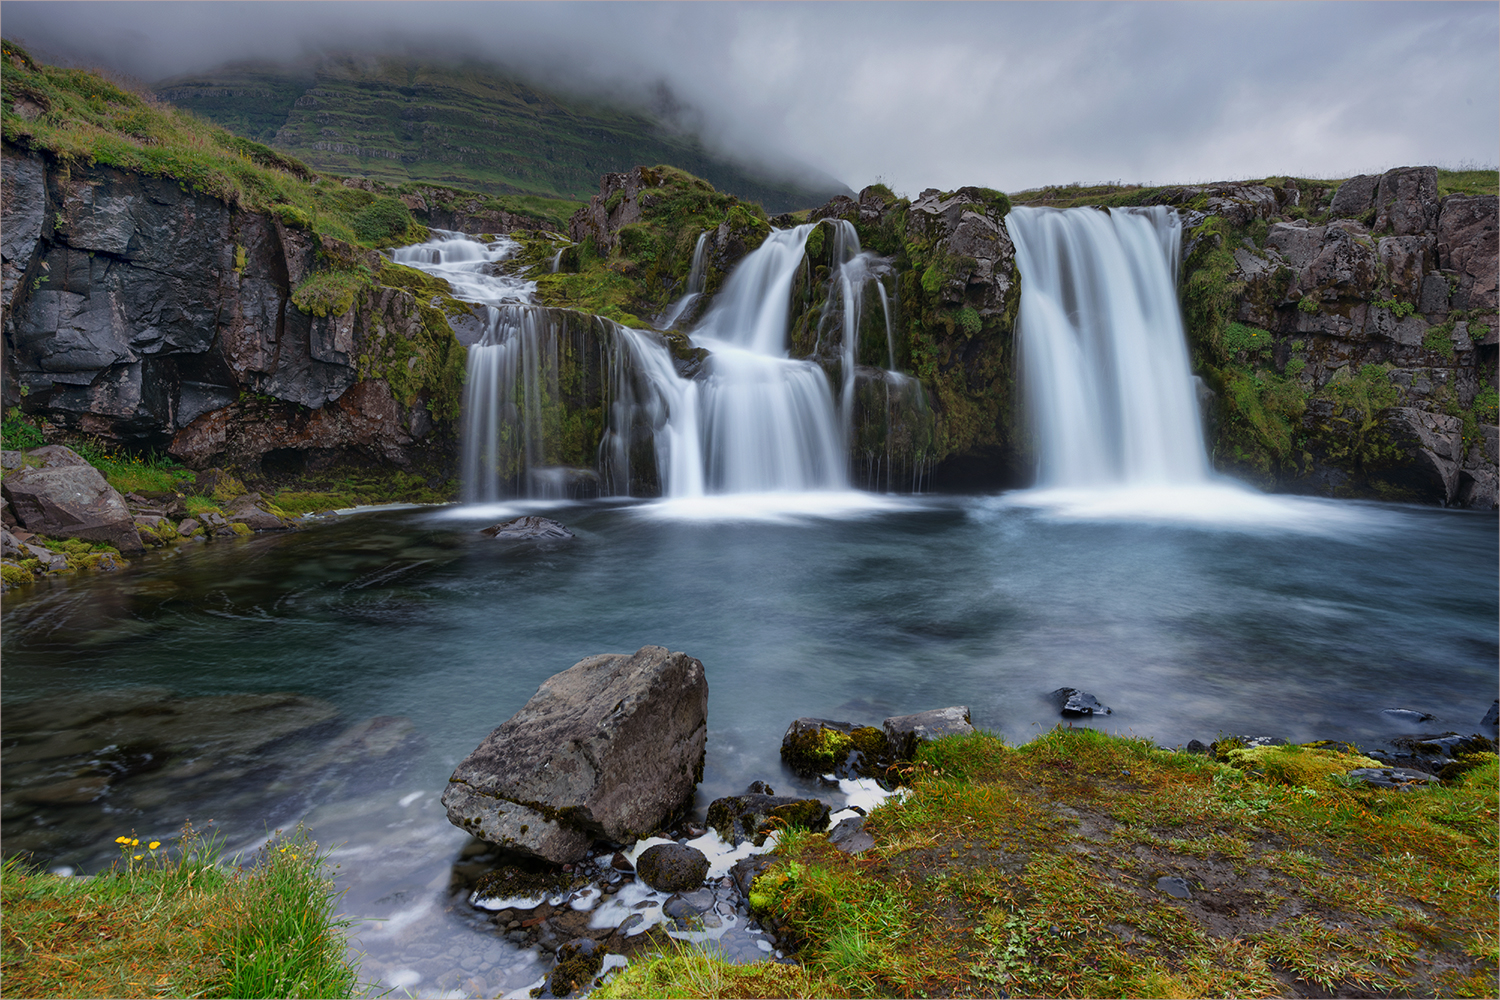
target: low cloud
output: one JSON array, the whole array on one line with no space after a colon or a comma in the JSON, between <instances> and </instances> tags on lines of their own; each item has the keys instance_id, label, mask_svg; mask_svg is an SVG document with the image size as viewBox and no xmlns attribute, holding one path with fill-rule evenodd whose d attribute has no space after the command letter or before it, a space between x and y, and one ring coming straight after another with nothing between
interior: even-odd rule
<instances>
[{"instance_id":1,"label":"low cloud","mask_svg":"<svg viewBox=\"0 0 1500 1000\"><path fill-rule=\"evenodd\" d=\"M1288 174L1332 177L1414 163L1494 165L1499 143L1500 11L1494 4L1446 3L987 4L315 3L87 3L6 1L3 31L49 57L109 67L148 82L240 59L286 60L330 50L410 52L491 59L542 85L664 108L725 152L765 164L807 163L857 188L880 178L900 192L978 183L1012 191L1043 184L1116 180L1159 183Z\"/></svg>"}]
</instances>

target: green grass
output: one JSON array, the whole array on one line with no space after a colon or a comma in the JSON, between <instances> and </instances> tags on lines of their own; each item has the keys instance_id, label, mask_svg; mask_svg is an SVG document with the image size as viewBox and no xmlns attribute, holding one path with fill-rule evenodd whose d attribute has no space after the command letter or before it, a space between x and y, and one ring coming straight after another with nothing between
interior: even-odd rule
<instances>
[{"instance_id":1,"label":"green grass","mask_svg":"<svg viewBox=\"0 0 1500 1000\"><path fill-rule=\"evenodd\" d=\"M1475 169L1449 170L1439 168L1438 173L1438 192L1440 197L1455 193L1473 196L1500 194L1500 170L1490 169Z\"/></svg>"},{"instance_id":2,"label":"green grass","mask_svg":"<svg viewBox=\"0 0 1500 1000\"><path fill-rule=\"evenodd\" d=\"M88 71L40 65L15 43L5 40L0 65L3 96L0 100L0 129L7 144L48 151L64 163L97 164L176 181L185 189L215 197L235 207L278 214L288 225L302 226L346 242L372 246L420 240L425 234L397 200L319 177L307 164L269 146L247 139Z\"/></svg>"},{"instance_id":3,"label":"green grass","mask_svg":"<svg viewBox=\"0 0 1500 1000\"><path fill-rule=\"evenodd\" d=\"M853 996L1128 996L1283 996L1294 990L1390 992L1400 995L1491 996L1495 988L1496 762L1492 755L1444 786L1409 794L1349 786L1341 774L1364 761L1331 745L1225 755L1229 762L1161 751L1145 741L1061 728L1014 749L990 734L946 739L924 749L909 777L911 795L870 814L876 848L854 857L840 853L821 834L789 838L777 849L783 860L755 882L752 901L793 940L808 971ZM1188 901L1157 891L1162 876L1184 877L1195 890Z\"/></svg>"},{"instance_id":4,"label":"green grass","mask_svg":"<svg viewBox=\"0 0 1500 1000\"><path fill-rule=\"evenodd\" d=\"M326 854L299 829L289 837L276 836L252 860L224 859L215 839L197 836L188 826L177 845L153 845L128 835L117 839L123 855L113 868L86 878L62 877L34 870L17 858L6 859L0 878L4 915L0 951L7 996L142 997L350 997L358 986L356 970L346 961L345 922L335 915L338 896L327 873Z\"/></svg>"}]
</instances>

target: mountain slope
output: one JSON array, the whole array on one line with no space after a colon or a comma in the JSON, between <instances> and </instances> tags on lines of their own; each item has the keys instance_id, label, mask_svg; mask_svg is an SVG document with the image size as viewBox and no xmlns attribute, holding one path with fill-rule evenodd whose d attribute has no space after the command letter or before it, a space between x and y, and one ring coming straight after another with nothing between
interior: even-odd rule
<instances>
[{"instance_id":1,"label":"mountain slope","mask_svg":"<svg viewBox=\"0 0 1500 1000\"><path fill-rule=\"evenodd\" d=\"M363 175L389 183L417 181L455 185L493 193L585 200L598 192L600 175L644 164L667 163L706 179L718 189L762 204L771 214L823 204L833 195L853 193L837 181L805 183L767 177L706 152L694 136L675 133L643 114L551 94L508 78L493 66L474 62L445 64L405 57L327 56L297 65L239 64L155 84L158 96L236 132L288 152L319 169Z\"/></svg>"}]
</instances>

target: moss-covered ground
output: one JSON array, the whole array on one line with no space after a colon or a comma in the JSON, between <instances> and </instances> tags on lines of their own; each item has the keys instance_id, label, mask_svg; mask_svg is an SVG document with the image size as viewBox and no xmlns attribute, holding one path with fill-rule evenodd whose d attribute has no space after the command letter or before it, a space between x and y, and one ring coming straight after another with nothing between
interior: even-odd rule
<instances>
[{"instance_id":1,"label":"moss-covered ground","mask_svg":"<svg viewBox=\"0 0 1500 1000\"><path fill-rule=\"evenodd\" d=\"M906 777L910 795L874 811L866 822L877 846L856 856L841 854L820 833L785 836L776 865L754 883L751 903L787 944L796 944L801 973L759 966L739 968L673 951L630 967L599 996L749 996L773 982L785 996L1034 996L1043 997L1496 996L1497 770L1493 755L1470 759L1471 769L1439 787L1405 793L1359 786L1344 774L1365 761L1338 745L1224 752L1225 760L1160 750L1147 741L1062 727L1018 748L984 732L928 745Z\"/></svg>"},{"instance_id":2,"label":"moss-covered ground","mask_svg":"<svg viewBox=\"0 0 1500 1000\"><path fill-rule=\"evenodd\" d=\"M213 838L198 837L189 828L177 844L145 843L131 835L120 836L121 859L113 868L88 877L63 876L35 870L18 858L7 859L0 875L0 968L7 997L348 997L358 987L356 971L346 962L345 922L334 916L337 899L321 850L302 833L272 839L254 859L222 859Z\"/></svg>"}]
</instances>

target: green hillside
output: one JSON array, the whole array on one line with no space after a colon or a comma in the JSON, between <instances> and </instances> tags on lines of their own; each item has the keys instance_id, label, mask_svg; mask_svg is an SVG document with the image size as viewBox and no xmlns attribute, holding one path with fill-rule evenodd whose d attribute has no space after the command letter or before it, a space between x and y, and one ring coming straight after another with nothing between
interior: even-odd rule
<instances>
[{"instance_id":1,"label":"green hillside","mask_svg":"<svg viewBox=\"0 0 1500 1000\"><path fill-rule=\"evenodd\" d=\"M694 137L673 132L640 113L553 95L506 77L492 65L472 62L446 64L406 57L339 56L291 66L242 63L154 84L158 96L232 131L282 150L321 170L366 176L395 185L412 181L458 186L493 193L585 200L598 192L600 175L644 164L666 163L706 179L718 189L761 204L772 214L816 206L835 195L853 193L835 180L809 186L762 177L706 152Z\"/></svg>"}]
</instances>

